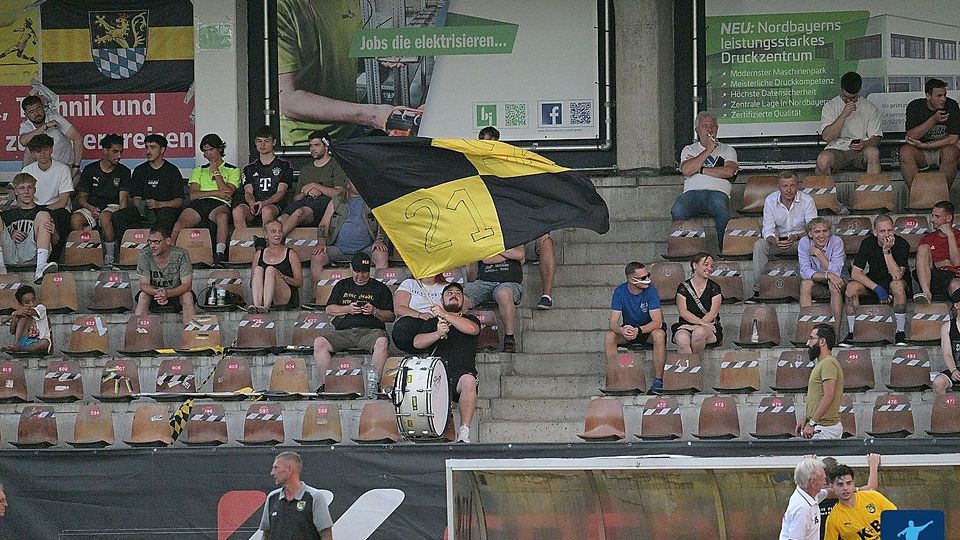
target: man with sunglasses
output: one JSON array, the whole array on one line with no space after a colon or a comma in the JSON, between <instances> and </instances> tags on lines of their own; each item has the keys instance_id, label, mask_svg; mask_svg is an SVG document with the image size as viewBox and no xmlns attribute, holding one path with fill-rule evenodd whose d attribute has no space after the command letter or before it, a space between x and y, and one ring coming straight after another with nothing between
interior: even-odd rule
<instances>
[{"instance_id":1,"label":"man with sunglasses","mask_svg":"<svg viewBox=\"0 0 960 540\"><path fill-rule=\"evenodd\" d=\"M857 72L847 72L841 78L840 83L841 89L839 95L824 104L822 109L820 131L822 139L829 144L817 157L816 175L830 175L835 171L846 169L866 170L868 174L880 173L880 155L878 146L883 135L881 127L880 114L876 106L859 95L862 85L862 78Z\"/></svg>"},{"instance_id":2,"label":"man with sunglasses","mask_svg":"<svg viewBox=\"0 0 960 540\"><path fill-rule=\"evenodd\" d=\"M631 262L625 266L626 281L615 289L612 300L609 322L609 330L605 333L604 348L607 360L615 358L619 347L652 343L654 348L654 362L655 378L649 390L652 395L661 393L666 351L666 325L663 319L658 291L652 283L650 273L642 263Z\"/></svg>"}]
</instances>

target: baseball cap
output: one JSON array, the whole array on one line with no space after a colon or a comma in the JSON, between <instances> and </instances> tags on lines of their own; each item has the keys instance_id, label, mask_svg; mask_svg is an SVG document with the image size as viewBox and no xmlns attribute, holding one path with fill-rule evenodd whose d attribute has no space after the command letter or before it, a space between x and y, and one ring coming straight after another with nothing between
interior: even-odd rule
<instances>
[{"instance_id":1,"label":"baseball cap","mask_svg":"<svg viewBox=\"0 0 960 540\"><path fill-rule=\"evenodd\" d=\"M368 272L371 267L371 261L369 256L365 253L363 251L355 253L351 261L351 267L354 271L361 272Z\"/></svg>"}]
</instances>

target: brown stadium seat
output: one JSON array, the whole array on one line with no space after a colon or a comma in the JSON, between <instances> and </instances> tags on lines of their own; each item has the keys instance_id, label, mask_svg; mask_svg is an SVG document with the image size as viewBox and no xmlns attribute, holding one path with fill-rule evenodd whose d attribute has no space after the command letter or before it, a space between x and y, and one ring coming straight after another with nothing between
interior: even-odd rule
<instances>
[{"instance_id":1,"label":"brown stadium seat","mask_svg":"<svg viewBox=\"0 0 960 540\"><path fill-rule=\"evenodd\" d=\"M406 267L387 267L387 268L376 270L376 278L385 284L390 289L392 293L395 293L401 283L412 276L410 272Z\"/></svg>"},{"instance_id":2,"label":"brown stadium seat","mask_svg":"<svg viewBox=\"0 0 960 540\"><path fill-rule=\"evenodd\" d=\"M684 268L684 264L679 262L658 262L647 266L650 273L652 282L658 292L660 300L662 304L674 304L676 301L676 295L677 289L686 278Z\"/></svg>"},{"instance_id":3,"label":"brown stadium seat","mask_svg":"<svg viewBox=\"0 0 960 540\"><path fill-rule=\"evenodd\" d=\"M285 434L283 420L282 405L278 403L261 403L252 403L248 409L244 421L244 438L237 441L244 445L272 446L285 442Z\"/></svg>"},{"instance_id":4,"label":"brown stadium seat","mask_svg":"<svg viewBox=\"0 0 960 540\"><path fill-rule=\"evenodd\" d=\"M96 231L71 231L67 238L64 249L62 266L66 269L81 269L102 268L104 259L100 233Z\"/></svg>"},{"instance_id":5,"label":"brown stadium seat","mask_svg":"<svg viewBox=\"0 0 960 540\"><path fill-rule=\"evenodd\" d=\"M960 437L960 401L955 393L947 393L949 394L935 396L934 402L931 413L931 425L930 430L925 430L927 434L936 437L949 437L951 438Z\"/></svg>"},{"instance_id":6,"label":"brown stadium seat","mask_svg":"<svg viewBox=\"0 0 960 540\"><path fill-rule=\"evenodd\" d=\"M744 188L743 203L741 213L747 215L761 215L766 197L770 194L778 190L778 177L775 175L753 175L748 177Z\"/></svg>"},{"instance_id":7,"label":"brown stadium seat","mask_svg":"<svg viewBox=\"0 0 960 540\"><path fill-rule=\"evenodd\" d=\"M126 269L135 269L137 265L140 253L149 249L148 239L149 233L149 229L129 229L125 231L120 243L119 254L117 261L117 266Z\"/></svg>"},{"instance_id":8,"label":"brown stadium seat","mask_svg":"<svg viewBox=\"0 0 960 540\"><path fill-rule=\"evenodd\" d=\"M853 340L857 343L866 346L878 346L893 343L894 339L895 326L892 306L888 304L880 304L876 305L861 305L854 316L856 321Z\"/></svg>"},{"instance_id":9,"label":"brown stadium seat","mask_svg":"<svg viewBox=\"0 0 960 540\"><path fill-rule=\"evenodd\" d=\"M341 356L334 358L326 371L324 383L325 387L323 394L324 398L331 398L354 399L363 396L365 392L363 376L362 361L360 357Z\"/></svg>"},{"instance_id":10,"label":"brown stadium seat","mask_svg":"<svg viewBox=\"0 0 960 540\"><path fill-rule=\"evenodd\" d=\"M170 412L168 406L164 404L141 404L136 409L132 423L131 438L123 442L134 447L163 447L173 444L170 423Z\"/></svg>"},{"instance_id":11,"label":"brown stadium seat","mask_svg":"<svg viewBox=\"0 0 960 540\"><path fill-rule=\"evenodd\" d=\"M825 176L811 175L804 178L801 191L809 195L814 199L818 213L837 214L840 212L840 204L838 200L837 190L834 178L831 176Z\"/></svg>"},{"instance_id":12,"label":"brown stadium seat","mask_svg":"<svg viewBox=\"0 0 960 540\"><path fill-rule=\"evenodd\" d=\"M733 342L739 346L747 348L765 348L779 346L781 339L779 324L776 311L774 305L748 305L743 308L739 329L739 339Z\"/></svg>"},{"instance_id":13,"label":"brown stadium seat","mask_svg":"<svg viewBox=\"0 0 960 540\"><path fill-rule=\"evenodd\" d=\"M740 427L736 399L731 396L714 396L704 399L700 407L698 432L693 434L695 438L712 440L719 439L731 439L740 437Z\"/></svg>"},{"instance_id":14,"label":"brown stadium seat","mask_svg":"<svg viewBox=\"0 0 960 540\"><path fill-rule=\"evenodd\" d=\"M230 349L231 353L256 355L265 353L268 349L277 347L278 341L275 316L267 314L245 314L238 323L237 336L235 343Z\"/></svg>"},{"instance_id":15,"label":"brown stadium seat","mask_svg":"<svg viewBox=\"0 0 960 540\"><path fill-rule=\"evenodd\" d=\"M485 352L498 351L501 349L499 333L499 314L497 310L483 309L475 309L470 311L480 322L480 334L478 335L477 348L478 352Z\"/></svg>"},{"instance_id":16,"label":"brown stadium seat","mask_svg":"<svg viewBox=\"0 0 960 540\"><path fill-rule=\"evenodd\" d=\"M848 256L855 256L859 251L860 246L862 242L872 231L872 224L870 219L865 217L844 217L839 219L833 231L843 242L845 254Z\"/></svg>"},{"instance_id":17,"label":"brown stadium seat","mask_svg":"<svg viewBox=\"0 0 960 540\"><path fill-rule=\"evenodd\" d=\"M188 446L216 446L228 443L228 433L224 407L221 403L199 403L194 406L188 416L185 435L178 439Z\"/></svg>"},{"instance_id":18,"label":"brown stadium seat","mask_svg":"<svg viewBox=\"0 0 960 540\"><path fill-rule=\"evenodd\" d=\"M386 394L391 392L396 380L400 363L404 357L395 356L387 357L379 382L379 394Z\"/></svg>"},{"instance_id":19,"label":"brown stadium seat","mask_svg":"<svg viewBox=\"0 0 960 540\"><path fill-rule=\"evenodd\" d=\"M853 196L853 202L851 209L855 211L882 211L889 212L895 209L893 193L893 185L889 177L883 174L865 174L858 179Z\"/></svg>"},{"instance_id":20,"label":"brown stadium seat","mask_svg":"<svg viewBox=\"0 0 960 540\"><path fill-rule=\"evenodd\" d=\"M248 389L252 390L253 386L250 362L248 358L238 357L226 357L219 360L214 371L212 391L216 394L236 392L243 389ZM217 399L224 399L225 396L217 396ZM242 393L237 396L242 399Z\"/></svg>"},{"instance_id":21,"label":"brown stadium seat","mask_svg":"<svg viewBox=\"0 0 960 540\"><path fill-rule=\"evenodd\" d=\"M124 347L117 352L127 356L146 356L155 354L155 350L164 348L163 335L163 325L159 315L132 315L128 320L125 331Z\"/></svg>"},{"instance_id":22,"label":"brown stadium seat","mask_svg":"<svg viewBox=\"0 0 960 540\"><path fill-rule=\"evenodd\" d=\"M9 314L19 307L15 297L16 290L21 286L25 284L19 275L11 273L12 274L0 274L0 314Z\"/></svg>"},{"instance_id":23,"label":"brown stadium seat","mask_svg":"<svg viewBox=\"0 0 960 540\"><path fill-rule=\"evenodd\" d=\"M330 294L335 284L342 279L351 277L353 273L348 269L336 268L324 269L323 270L311 268L311 275L313 275L316 284L314 302L311 306L321 307L325 307L329 299Z\"/></svg>"},{"instance_id":24,"label":"brown stadium seat","mask_svg":"<svg viewBox=\"0 0 960 540\"><path fill-rule=\"evenodd\" d=\"M115 358L106 361L100 381L100 392L92 397L102 401L130 401L137 398L141 388L137 361L131 359Z\"/></svg>"},{"instance_id":25,"label":"brown stadium seat","mask_svg":"<svg viewBox=\"0 0 960 540\"><path fill-rule=\"evenodd\" d=\"M754 438L763 439L788 439L794 437L797 423L797 416L793 396L775 396L762 398L757 408L756 431L751 433Z\"/></svg>"},{"instance_id":26,"label":"brown stadium seat","mask_svg":"<svg viewBox=\"0 0 960 540\"><path fill-rule=\"evenodd\" d=\"M304 411L301 437L293 439L298 443L304 445L326 445L340 443L342 439L342 428L339 403L310 403Z\"/></svg>"},{"instance_id":27,"label":"brown stadium seat","mask_svg":"<svg viewBox=\"0 0 960 540\"><path fill-rule=\"evenodd\" d=\"M728 221L724 234L722 255L726 258L734 257L743 258L751 258L756 240L760 239L761 233L761 227L759 219L753 218L735 218Z\"/></svg>"},{"instance_id":28,"label":"brown stadium seat","mask_svg":"<svg viewBox=\"0 0 960 540\"><path fill-rule=\"evenodd\" d=\"M937 202L950 199L950 195L946 177L941 171L929 171L927 172L919 172L913 178L909 195L909 208L915 210L930 210Z\"/></svg>"},{"instance_id":29,"label":"brown stadium seat","mask_svg":"<svg viewBox=\"0 0 960 540\"><path fill-rule=\"evenodd\" d=\"M17 440L10 443L20 449L35 449L48 448L59 444L58 430L56 416L54 408L48 405L24 406L19 419Z\"/></svg>"},{"instance_id":30,"label":"brown stadium seat","mask_svg":"<svg viewBox=\"0 0 960 540\"><path fill-rule=\"evenodd\" d=\"M375 401L365 405L360 415L358 436L351 439L358 443L396 443L399 439L399 428L397 423L396 410L393 404L385 401Z\"/></svg>"},{"instance_id":31,"label":"brown stadium seat","mask_svg":"<svg viewBox=\"0 0 960 540\"><path fill-rule=\"evenodd\" d=\"M781 353L777 363L774 384L770 386L774 391L784 393L806 393L810 374L816 363L809 360L806 350L786 350Z\"/></svg>"},{"instance_id":32,"label":"brown stadium seat","mask_svg":"<svg viewBox=\"0 0 960 540\"><path fill-rule=\"evenodd\" d=\"M183 354L203 354L208 353L222 346L221 335L221 331L218 318L213 315L197 315L185 325L184 330L181 335L181 346L176 352Z\"/></svg>"},{"instance_id":33,"label":"brown stadium seat","mask_svg":"<svg viewBox=\"0 0 960 540\"><path fill-rule=\"evenodd\" d=\"M641 433L635 436L643 440L671 440L681 438L683 433L679 401L675 397L663 396L650 398L645 403L641 419Z\"/></svg>"},{"instance_id":34,"label":"brown stadium seat","mask_svg":"<svg viewBox=\"0 0 960 540\"><path fill-rule=\"evenodd\" d=\"M924 391L930 388L931 363L926 349L920 348L897 349L891 362L890 381L886 386L892 390L902 392Z\"/></svg>"},{"instance_id":35,"label":"brown stadium seat","mask_svg":"<svg viewBox=\"0 0 960 540\"><path fill-rule=\"evenodd\" d=\"M836 322L829 305L820 304L807 307L801 307L798 317L796 327L795 337L791 342L794 346L803 347L808 340L811 332L816 325L824 323L832 325Z\"/></svg>"},{"instance_id":36,"label":"brown stadium seat","mask_svg":"<svg viewBox=\"0 0 960 540\"><path fill-rule=\"evenodd\" d=\"M291 341L293 346L300 347L306 347L312 350L314 341L320 334L323 329L334 329L326 314L322 312L301 312L299 317L293 328Z\"/></svg>"},{"instance_id":37,"label":"brown stadium seat","mask_svg":"<svg viewBox=\"0 0 960 540\"><path fill-rule=\"evenodd\" d=\"M0 403L20 403L29 401L27 395L27 389L23 362L16 360L12 361L8 360L0 360Z\"/></svg>"},{"instance_id":38,"label":"brown stadium seat","mask_svg":"<svg viewBox=\"0 0 960 540\"><path fill-rule=\"evenodd\" d=\"M215 289L222 289L239 297L244 306L247 305L245 299L246 297L243 285L243 280L239 270L233 269L217 269L211 271L206 283L205 292ZM230 304L225 306L210 304L205 294L201 294L198 300L201 308L208 311L233 311L240 307L236 304Z\"/></svg>"},{"instance_id":39,"label":"brown stadium seat","mask_svg":"<svg viewBox=\"0 0 960 540\"><path fill-rule=\"evenodd\" d=\"M929 219L925 216L901 216L896 218L894 224L896 233L907 241L910 247L910 253L915 254L922 238L929 230Z\"/></svg>"},{"instance_id":40,"label":"brown stadium seat","mask_svg":"<svg viewBox=\"0 0 960 540\"><path fill-rule=\"evenodd\" d=\"M839 410L840 421L843 428L842 438L849 438L857 436L857 430L855 412L855 408L852 396L848 395L844 395Z\"/></svg>"},{"instance_id":41,"label":"brown stadium seat","mask_svg":"<svg viewBox=\"0 0 960 540\"><path fill-rule=\"evenodd\" d=\"M73 273L69 272L56 273L46 274L43 278L40 293L40 301L47 309L48 313L70 313L78 310L79 308L76 282Z\"/></svg>"},{"instance_id":42,"label":"brown stadium seat","mask_svg":"<svg viewBox=\"0 0 960 540\"><path fill-rule=\"evenodd\" d=\"M801 280L797 261L785 260L775 260L767 263L764 268L759 280L759 298L765 301L799 301Z\"/></svg>"},{"instance_id":43,"label":"brown stadium seat","mask_svg":"<svg viewBox=\"0 0 960 540\"><path fill-rule=\"evenodd\" d=\"M875 378L870 349L843 349L836 351L835 355L842 369L844 376L844 392L862 392L875 388Z\"/></svg>"},{"instance_id":44,"label":"brown stadium seat","mask_svg":"<svg viewBox=\"0 0 960 540\"><path fill-rule=\"evenodd\" d=\"M265 239L265 230L261 227L252 227L250 228L239 228L234 230L229 241L229 253L226 265L230 267L250 267L255 256L256 250L254 246L254 235Z\"/></svg>"},{"instance_id":45,"label":"brown stadium seat","mask_svg":"<svg viewBox=\"0 0 960 540\"><path fill-rule=\"evenodd\" d=\"M207 228L185 228L181 230L177 239L176 245L186 250L190 258L191 264L196 268L212 267L214 263L213 256L213 249L210 232Z\"/></svg>"},{"instance_id":46,"label":"brown stadium seat","mask_svg":"<svg viewBox=\"0 0 960 540\"><path fill-rule=\"evenodd\" d=\"M133 296L128 272L109 271L111 272L101 272L98 276L94 286L92 303L88 306L90 310L95 312L118 313L130 311L134 308Z\"/></svg>"},{"instance_id":47,"label":"brown stadium seat","mask_svg":"<svg viewBox=\"0 0 960 540\"><path fill-rule=\"evenodd\" d=\"M706 251L706 234L703 226L699 220L681 220L672 222L672 228L669 236L667 239L667 254L662 256L669 260L676 260L680 259L687 260L693 255L697 253Z\"/></svg>"},{"instance_id":48,"label":"brown stadium seat","mask_svg":"<svg viewBox=\"0 0 960 540\"><path fill-rule=\"evenodd\" d=\"M871 429L867 434L876 438L904 438L914 433L914 419L909 397L903 394L889 394L877 396L873 411Z\"/></svg>"},{"instance_id":49,"label":"brown stadium seat","mask_svg":"<svg viewBox=\"0 0 960 540\"><path fill-rule=\"evenodd\" d=\"M622 440L625 436L625 426L623 406L620 400L616 398L595 398L590 401L584 423L584 432L577 435L581 439L588 441L613 441Z\"/></svg>"},{"instance_id":50,"label":"brown stadium seat","mask_svg":"<svg viewBox=\"0 0 960 540\"><path fill-rule=\"evenodd\" d=\"M161 360L158 370L156 382L156 394L168 394L168 396L156 396L155 399L162 400L179 400L182 394L192 394L198 392L194 366L192 360L179 358L169 358Z\"/></svg>"},{"instance_id":51,"label":"brown stadium seat","mask_svg":"<svg viewBox=\"0 0 960 540\"><path fill-rule=\"evenodd\" d=\"M50 361L47 367L42 386L42 393L36 397L45 402L68 402L80 400L84 397L83 385L79 363L75 360L59 359Z\"/></svg>"},{"instance_id":52,"label":"brown stadium seat","mask_svg":"<svg viewBox=\"0 0 960 540\"><path fill-rule=\"evenodd\" d=\"M719 385L713 388L719 393L726 394L736 394L756 392L760 389L760 379L759 354L753 351L727 351L720 364Z\"/></svg>"},{"instance_id":53,"label":"brown stadium seat","mask_svg":"<svg viewBox=\"0 0 960 540\"><path fill-rule=\"evenodd\" d=\"M73 441L66 441L72 446L79 448L102 448L115 444L115 436L111 409L107 404L82 405L76 415Z\"/></svg>"},{"instance_id":54,"label":"brown stadium seat","mask_svg":"<svg viewBox=\"0 0 960 540\"><path fill-rule=\"evenodd\" d=\"M740 263L735 261L716 261L714 268L710 278L719 285L724 303L733 303L741 301L745 299L742 275L742 271Z\"/></svg>"},{"instance_id":55,"label":"brown stadium seat","mask_svg":"<svg viewBox=\"0 0 960 540\"><path fill-rule=\"evenodd\" d=\"M466 280L462 268L454 268L456 269L447 270L441 273L443 277L446 282L451 283L455 282L463 284Z\"/></svg>"},{"instance_id":56,"label":"brown stadium seat","mask_svg":"<svg viewBox=\"0 0 960 540\"><path fill-rule=\"evenodd\" d=\"M665 363L663 377L663 392L669 394L686 394L700 392L704 386L704 376L702 368L702 361L699 355L672 352L668 352Z\"/></svg>"},{"instance_id":57,"label":"brown stadium seat","mask_svg":"<svg viewBox=\"0 0 960 540\"><path fill-rule=\"evenodd\" d=\"M931 344L940 344L940 333L943 323L950 320L950 306L945 303L933 303L931 304L915 304L908 331L908 341L916 345Z\"/></svg>"},{"instance_id":58,"label":"brown stadium seat","mask_svg":"<svg viewBox=\"0 0 960 540\"><path fill-rule=\"evenodd\" d=\"M602 393L610 395L636 395L645 392L646 386L643 368L643 361L642 354L634 352L622 352L607 360L606 377L605 386L599 389Z\"/></svg>"},{"instance_id":59,"label":"brown stadium seat","mask_svg":"<svg viewBox=\"0 0 960 540\"><path fill-rule=\"evenodd\" d=\"M110 350L106 324L100 315L81 315L74 319L67 347L62 350L65 355L76 357L95 357L107 354Z\"/></svg>"},{"instance_id":60,"label":"brown stadium seat","mask_svg":"<svg viewBox=\"0 0 960 540\"><path fill-rule=\"evenodd\" d=\"M291 399L300 399L297 394L305 394L310 392L309 372L304 358L300 357L276 357L272 368L269 389L272 392L285 392L292 395Z\"/></svg>"},{"instance_id":61,"label":"brown stadium seat","mask_svg":"<svg viewBox=\"0 0 960 540\"><path fill-rule=\"evenodd\" d=\"M286 236L285 243L286 246L296 251L302 262L309 264L313 255L313 252L319 244L317 234L317 229L314 227L296 227Z\"/></svg>"}]
</instances>

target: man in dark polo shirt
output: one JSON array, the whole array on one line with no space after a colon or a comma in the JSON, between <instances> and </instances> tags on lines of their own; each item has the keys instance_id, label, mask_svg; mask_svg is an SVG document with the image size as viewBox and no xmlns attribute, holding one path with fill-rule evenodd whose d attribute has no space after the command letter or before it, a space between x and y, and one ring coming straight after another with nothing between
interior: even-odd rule
<instances>
[{"instance_id":1,"label":"man in dark polo shirt","mask_svg":"<svg viewBox=\"0 0 960 540\"><path fill-rule=\"evenodd\" d=\"M265 540L333 540L332 528L333 524L325 499L319 490L309 486L301 481L302 461L299 455L294 452L289 451L278 454L272 465L271 474L279 488L273 491L267 496L259 528Z\"/></svg>"}]
</instances>

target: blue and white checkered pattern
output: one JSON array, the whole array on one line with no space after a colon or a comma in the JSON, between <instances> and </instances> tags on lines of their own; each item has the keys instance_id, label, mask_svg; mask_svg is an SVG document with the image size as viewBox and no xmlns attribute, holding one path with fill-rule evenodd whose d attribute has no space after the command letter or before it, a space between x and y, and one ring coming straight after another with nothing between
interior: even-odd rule
<instances>
[{"instance_id":1,"label":"blue and white checkered pattern","mask_svg":"<svg viewBox=\"0 0 960 540\"><path fill-rule=\"evenodd\" d=\"M122 79L131 77L138 72L145 62L146 48L140 47L138 48L128 48L120 49L116 48L104 49L92 49L93 60L100 72L105 76L112 79Z\"/></svg>"}]
</instances>

